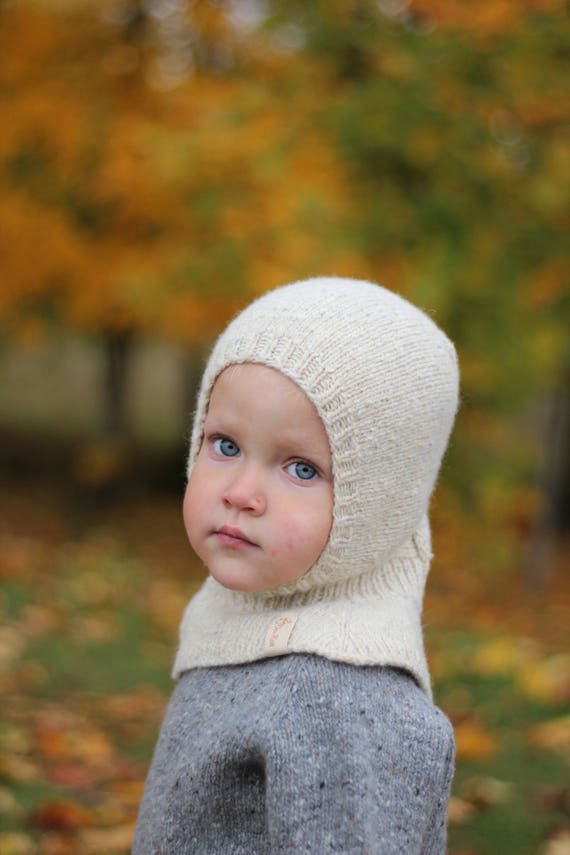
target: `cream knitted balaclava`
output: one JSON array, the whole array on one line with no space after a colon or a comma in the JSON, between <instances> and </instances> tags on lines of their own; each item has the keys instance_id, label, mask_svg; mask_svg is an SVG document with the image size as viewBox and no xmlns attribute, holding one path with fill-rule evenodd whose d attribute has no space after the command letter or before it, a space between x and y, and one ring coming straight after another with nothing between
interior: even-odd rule
<instances>
[{"instance_id":1,"label":"cream knitted balaclava","mask_svg":"<svg viewBox=\"0 0 570 855\"><path fill-rule=\"evenodd\" d=\"M215 345L202 378L190 448L188 476L199 451L209 398L217 376L232 363L260 363L278 370L298 384L314 404L327 432L332 456L334 491L333 523L328 543L314 566L294 583L258 593L241 593L225 589L210 577L186 608L173 672L176 677L189 668L246 663L274 655L304 652L359 665L389 665L409 670L429 696L431 692L422 639L421 614L424 587L431 556L428 504L453 423L458 403L458 368L454 346L429 317L400 296L369 282L332 277L312 279L284 286L257 299L232 321Z\"/></svg>"}]
</instances>

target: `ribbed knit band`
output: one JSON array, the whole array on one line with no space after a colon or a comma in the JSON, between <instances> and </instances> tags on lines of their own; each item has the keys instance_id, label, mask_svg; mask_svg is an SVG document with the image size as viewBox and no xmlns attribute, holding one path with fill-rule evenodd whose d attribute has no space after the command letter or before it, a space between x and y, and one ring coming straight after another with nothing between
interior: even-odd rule
<instances>
[{"instance_id":1,"label":"ribbed knit band","mask_svg":"<svg viewBox=\"0 0 570 855\"><path fill-rule=\"evenodd\" d=\"M296 582L256 594L241 594L227 591L210 579L187 609L174 673L202 665L233 664L267 656L266 636L280 613L292 612L291 629L284 652L310 652L358 664L390 664L408 668L429 692L429 683L421 639L421 602L431 553L426 510L457 409L458 371L454 346L428 316L399 296L371 283L337 278L320 278L285 286L259 298L234 319L216 343L205 370L199 394L188 465L189 476L200 446L209 397L217 376L231 363L260 363L279 370L300 386L315 406L325 428L331 449L334 487L333 525L328 543L315 565Z\"/></svg>"},{"instance_id":2,"label":"ribbed knit band","mask_svg":"<svg viewBox=\"0 0 570 855\"><path fill-rule=\"evenodd\" d=\"M406 554L395 558L380 569L310 591L284 595L259 596L226 590L210 577L187 607L181 627L180 644L173 670L175 678L190 668L245 663L275 655L297 652L313 653L333 660L361 665L388 665L402 668L412 673L427 695L431 697L430 681L424 650L420 618L424 583L432 553L419 553L416 544L419 537L413 536ZM429 541L427 519L421 527L425 547ZM276 634L276 645L271 649L272 633ZM280 626L284 626L286 636L280 638Z\"/></svg>"}]
</instances>

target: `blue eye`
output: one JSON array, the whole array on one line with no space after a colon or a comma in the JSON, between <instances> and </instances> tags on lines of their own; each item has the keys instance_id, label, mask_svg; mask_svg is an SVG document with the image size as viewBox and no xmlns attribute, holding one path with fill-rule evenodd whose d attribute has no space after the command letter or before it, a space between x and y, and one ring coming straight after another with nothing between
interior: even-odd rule
<instances>
[{"instance_id":1,"label":"blue eye","mask_svg":"<svg viewBox=\"0 0 570 855\"><path fill-rule=\"evenodd\" d=\"M297 461L287 466L287 472L298 479L306 481L315 478L318 474L316 469L310 464L304 461Z\"/></svg>"},{"instance_id":2,"label":"blue eye","mask_svg":"<svg viewBox=\"0 0 570 855\"><path fill-rule=\"evenodd\" d=\"M216 452L222 456L227 457L234 457L239 454L240 450L237 444L227 437L219 437L214 440L213 447Z\"/></svg>"}]
</instances>

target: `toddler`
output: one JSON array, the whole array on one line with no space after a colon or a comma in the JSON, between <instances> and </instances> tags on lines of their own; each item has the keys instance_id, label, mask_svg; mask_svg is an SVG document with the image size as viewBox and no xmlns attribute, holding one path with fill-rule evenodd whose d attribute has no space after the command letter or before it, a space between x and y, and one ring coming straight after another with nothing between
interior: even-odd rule
<instances>
[{"instance_id":1,"label":"toddler","mask_svg":"<svg viewBox=\"0 0 570 855\"><path fill-rule=\"evenodd\" d=\"M140 808L133 855L266 855L337 852L346 855L441 855L445 852L447 804L454 763L454 739L450 722L433 703L422 638L421 611L424 586L431 556L428 504L457 409L458 373L455 348L429 317L402 298L373 283L337 278L317 278L282 287L259 298L232 321L215 345L202 378L191 442L183 517L190 542L210 574L184 614L174 672L177 683L165 717Z\"/></svg>"}]
</instances>

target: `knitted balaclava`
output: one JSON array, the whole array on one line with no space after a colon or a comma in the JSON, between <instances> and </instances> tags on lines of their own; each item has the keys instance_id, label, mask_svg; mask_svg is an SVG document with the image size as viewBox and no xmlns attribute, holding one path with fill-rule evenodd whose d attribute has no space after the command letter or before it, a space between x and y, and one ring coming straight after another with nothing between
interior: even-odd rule
<instances>
[{"instance_id":1,"label":"knitted balaclava","mask_svg":"<svg viewBox=\"0 0 570 855\"><path fill-rule=\"evenodd\" d=\"M422 598L431 555L428 505L458 404L458 372L455 348L428 316L400 296L372 283L332 277L312 279L279 288L257 299L232 321L215 345L202 378L191 442L188 469L189 477L200 446L209 398L217 376L230 364L257 363L277 369L296 383L313 402L325 428L331 449L334 489L333 522L328 542L313 568L295 582L257 594L228 591L210 577L186 609L174 671L176 677L189 668L246 663L270 656L304 652L359 665L388 665L407 669L430 695L430 681L424 653L421 626Z\"/></svg>"}]
</instances>

